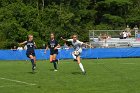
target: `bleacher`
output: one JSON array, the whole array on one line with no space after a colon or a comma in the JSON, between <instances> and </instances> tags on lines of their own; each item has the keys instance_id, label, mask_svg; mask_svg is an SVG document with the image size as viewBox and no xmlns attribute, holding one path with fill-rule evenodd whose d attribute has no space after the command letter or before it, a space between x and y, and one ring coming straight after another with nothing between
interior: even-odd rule
<instances>
[{"instance_id":1,"label":"bleacher","mask_svg":"<svg viewBox=\"0 0 140 93\"><path fill-rule=\"evenodd\" d=\"M134 38L122 39L118 38L114 38L108 39L105 43L105 40L101 41L98 40L98 38L94 38L93 42L90 44L93 44L94 47L110 47L108 48L113 47L119 48L128 47L140 47L140 41L139 41ZM92 37L91 39L93 39Z\"/></svg>"}]
</instances>

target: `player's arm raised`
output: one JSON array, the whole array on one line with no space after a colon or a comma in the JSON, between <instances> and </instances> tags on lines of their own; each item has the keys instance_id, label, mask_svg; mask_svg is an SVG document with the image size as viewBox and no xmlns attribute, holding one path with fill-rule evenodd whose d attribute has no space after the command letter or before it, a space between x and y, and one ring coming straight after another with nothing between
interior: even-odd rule
<instances>
[{"instance_id":1,"label":"player's arm raised","mask_svg":"<svg viewBox=\"0 0 140 93\"><path fill-rule=\"evenodd\" d=\"M27 41L23 41L25 42L19 43L19 45L23 45L27 43Z\"/></svg>"},{"instance_id":2,"label":"player's arm raised","mask_svg":"<svg viewBox=\"0 0 140 93\"><path fill-rule=\"evenodd\" d=\"M62 36L61 39L66 42L67 40L68 39L64 39Z\"/></svg>"},{"instance_id":3,"label":"player's arm raised","mask_svg":"<svg viewBox=\"0 0 140 93\"><path fill-rule=\"evenodd\" d=\"M85 45L91 48L94 48L92 46L86 43L81 44L84 45Z\"/></svg>"},{"instance_id":4,"label":"player's arm raised","mask_svg":"<svg viewBox=\"0 0 140 93\"><path fill-rule=\"evenodd\" d=\"M85 45L91 48L92 48L92 46L86 43L82 42L78 40L77 42L81 44L81 45Z\"/></svg>"},{"instance_id":5,"label":"player's arm raised","mask_svg":"<svg viewBox=\"0 0 140 93\"><path fill-rule=\"evenodd\" d=\"M66 42L66 41L71 42L74 40L70 39L64 39L62 36L61 38L62 40Z\"/></svg>"}]
</instances>

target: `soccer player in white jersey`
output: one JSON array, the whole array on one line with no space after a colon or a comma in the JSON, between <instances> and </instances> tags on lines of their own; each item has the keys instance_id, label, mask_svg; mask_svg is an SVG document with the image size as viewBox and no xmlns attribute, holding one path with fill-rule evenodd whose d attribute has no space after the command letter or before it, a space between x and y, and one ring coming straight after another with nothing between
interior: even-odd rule
<instances>
[{"instance_id":1,"label":"soccer player in white jersey","mask_svg":"<svg viewBox=\"0 0 140 93\"><path fill-rule=\"evenodd\" d=\"M72 54L74 59L76 59L78 64L79 64L79 66L85 76L86 72L80 60L80 55L82 52L82 45L86 45L91 47L91 46L82 42L77 39L77 35L74 34L72 37L72 39L63 39L63 37L61 37L62 40L72 42L73 48L74 48L74 52Z\"/></svg>"}]
</instances>

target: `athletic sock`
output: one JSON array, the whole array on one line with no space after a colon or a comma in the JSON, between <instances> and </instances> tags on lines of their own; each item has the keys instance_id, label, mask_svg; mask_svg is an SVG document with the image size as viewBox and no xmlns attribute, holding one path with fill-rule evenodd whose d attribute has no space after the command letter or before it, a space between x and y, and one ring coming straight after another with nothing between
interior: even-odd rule
<instances>
[{"instance_id":1,"label":"athletic sock","mask_svg":"<svg viewBox=\"0 0 140 93\"><path fill-rule=\"evenodd\" d=\"M34 59L31 59L32 66L34 66Z\"/></svg>"},{"instance_id":2,"label":"athletic sock","mask_svg":"<svg viewBox=\"0 0 140 93\"><path fill-rule=\"evenodd\" d=\"M76 56L72 53L73 58L76 59Z\"/></svg>"},{"instance_id":3,"label":"athletic sock","mask_svg":"<svg viewBox=\"0 0 140 93\"><path fill-rule=\"evenodd\" d=\"M57 69L57 65L55 60L53 61L54 69Z\"/></svg>"},{"instance_id":4,"label":"athletic sock","mask_svg":"<svg viewBox=\"0 0 140 93\"><path fill-rule=\"evenodd\" d=\"M36 64L34 63L34 59L31 59L32 66L32 70L36 70L35 69Z\"/></svg>"},{"instance_id":5,"label":"athletic sock","mask_svg":"<svg viewBox=\"0 0 140 93\"><path fill-rule=\"evenodd\" d=\"M36 64L34 63L35 68L36 66Z\"/></svg>"},{"instance_id":6,"label":"athletic sock","mask_svg":"<svg viewBox=\"0 0 140 93\"><path fill-rule=\"evenodd\" d=\"M58 59L56 59L55 62L58 62Z\"/></svg>"},{"instance_id":7,"label":"athletic sock","mask_svg":"<svg viewBox=\"0 0 140 93\"><path fill-rule=\"evenodd\" d=\"M84 68L81 62L79 65L79 66L83 73L84 72L85 72Z\"/></svg>"}]
</instances>

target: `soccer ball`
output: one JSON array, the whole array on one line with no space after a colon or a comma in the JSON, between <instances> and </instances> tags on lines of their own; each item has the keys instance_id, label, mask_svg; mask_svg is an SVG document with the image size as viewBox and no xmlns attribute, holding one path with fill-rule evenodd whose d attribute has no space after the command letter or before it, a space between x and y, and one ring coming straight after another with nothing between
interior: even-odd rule
<instances>
[{"instance_id":1,"label":"soccer ball","mask_svg":"<svg viewBox=\"0 0 140 93\"><path fill-rule=\"evenodd\" d=\"M77 51L75 51L73 52L75 56L78 56L79 54L79 52Z\"/></svg>"}]
</instances>

